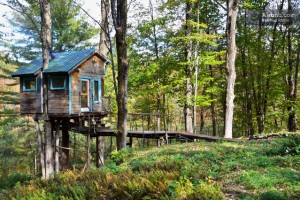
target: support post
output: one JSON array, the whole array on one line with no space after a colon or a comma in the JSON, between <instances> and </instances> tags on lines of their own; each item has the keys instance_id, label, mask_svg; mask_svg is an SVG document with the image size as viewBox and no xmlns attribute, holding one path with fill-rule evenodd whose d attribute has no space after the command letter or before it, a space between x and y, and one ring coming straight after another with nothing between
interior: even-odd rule
<instances>
[{"instance_id":1,"label":"support post","mask_svg":"<svg viewBox=\"0 0 300 200\"><path fill-rule=\"evenodd\" d=\"M35 123L35 127L37 132L38 140L38 148L40 156L40 160L42 175L43 178L45 178L45 162L44 153L43 142L42 133L40 129L39 122L36 115L33 118L33 119Z\"/></svg>"},{"instance_id":2,"label":"support post","mask_svg":"<svg viewBox=\"0 0 300 200\"><path fill-rule=\"evenodd\" d=\"M68 121L64 121L62 128L62 144L63 150L62 148L61 163L61 167L63 171L66 171L69 167L70 150L69 149L70 143L69 145L70 139L70 138L68 130L68 125L69 127Z\"/></svg>"},{"instance_id":3,"label":"support post","mask_svg":"<svg viewBox=\"0 0 300 200\"><path fill-rule=\"evenodd\" d=\"M132 149L133 141L132 137L128 138L130 139L129 145Z\"/></svg>"},{"instance_id":4,"label":"support post","mask_svg":"<svg viewBox=\"0 0 300 200\"><path fill-rule=\"evenodd\" d=\"M47 116L47 119L45 119L45 167L45 179L47 179L47 180L54 177L54 168L53 163L54 159L53 148L53 138L52 122Z\"/></svg>"},{"instance_id":5,"label":"support post","mask_svg":"<svg viewBox=\"0 0 300 200\"><path fill-rule=\"evenodd\" d=\"M91 127L91 123L90 114L88 117L88 127L87 142L87 158L86 167L88 172L90 169L91 158L90 157L90 145L91 147L90 142Z\"/></svg>"},{"instance_id":6,"label":"support post","mask_svg":"<svg viewBox=\"0 0 300 200\"><path fill-rule=\"evenodd\" d=\"M58 119L56 122L56 127L55 142L55 173L58 173L60 170L59 153L59 144L60 128L60 122Z\"/></svg>"},{"instance_id":7,"label":"support post","mask_svg":"<svg viewBox=\"0 0 300 200\"><path fill-rule=\"evenodd\" d=\"M104 159L105 143L105 137L103 136L98 136L96 139L96 154L97 152L96 161L96 166L98 167L102 167L104 164Z\"/></svg>"}]
</instances>

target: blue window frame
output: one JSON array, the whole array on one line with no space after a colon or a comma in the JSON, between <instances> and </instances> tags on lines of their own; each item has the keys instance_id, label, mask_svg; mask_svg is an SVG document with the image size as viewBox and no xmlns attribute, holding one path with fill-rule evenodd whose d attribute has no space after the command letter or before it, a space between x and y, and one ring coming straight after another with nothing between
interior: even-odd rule
<instances>
[{"instance_id":1,"label":"blue window frame","mask_svg":"<svg viewBox=\"0 0 300 200\"><path fill-rule=\"evenodd\" d=\"M51 76L50 81L50 89L53 90L65 90L66 88L66 76Z\"/></svg>"},{"instance_id":2,"label":"blue window frame","mask_svg":"<svg viewBox=\"0 0 300 200\"><path fill-rule=\"evenodd\" d=\"M37 81L36 77L29 77L27 78L23 78L22 83L22 89L24 92L28 92L37 91Z\"/></svg>"}]
</instances>

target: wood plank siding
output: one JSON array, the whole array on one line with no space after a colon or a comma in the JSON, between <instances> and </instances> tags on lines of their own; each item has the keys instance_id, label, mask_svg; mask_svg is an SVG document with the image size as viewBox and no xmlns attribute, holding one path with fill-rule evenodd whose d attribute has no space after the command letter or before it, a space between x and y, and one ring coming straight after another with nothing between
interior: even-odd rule
<instances>
[{"instance_id":1,"label":"wood plank siding","mask_svg":"<svg viewBox=\"0 0 300 200\"><path fill-rule=\"evenodd\" d=\"M41 113L41 89L40 91L41 83L41 78L39 74L36 78L37 84L36 84L37 86L36 91L32 91L28 92L23 91L23 78L20 79L20 89L21 93L20 98L20 113L23 114L28 114Z\"/></svg>"},{"instance_id":2,"label":"wood plank siding","mask_svg":"<svg viewBox=\"0 0 300 200\"><path fill-rule=\"evenodd\" d=\"M48 112L51 114L68 114L69 112L68 105L68 90L66 89L64 90L48 90Z\"/></svg>"},{"instance_id":3,"label":"wood plank siding","mask_svg":"<svg viewBox=\"0 0 300 200\"><path fill-rule=\"evenodd\" d=\"M91 57L79 66L72 74L72 114L77 114L81 112L81 79L88 79L89 81L90 94L89 99L90 107L91 111L96 112L100 112L101 110L101 101L95 103L92 99L93 97L91 93L92 91L93 86L93 82L94 80L98 80L100 84L100 101L101 99L101 87L102 89L101 82L101 77L103 76L104 72L104 63L98 56L94 55Z\"/></svg>"}]
</instances>

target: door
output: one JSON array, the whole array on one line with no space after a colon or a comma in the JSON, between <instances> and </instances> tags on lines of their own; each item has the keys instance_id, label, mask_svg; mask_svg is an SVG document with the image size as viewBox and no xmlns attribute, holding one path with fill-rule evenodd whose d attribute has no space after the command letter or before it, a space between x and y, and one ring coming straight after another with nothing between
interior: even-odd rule
<instances>
[{"instance_id":1,"label":"door","mask_svg":"<svg viewBox=\"0 0 300 200\"><path fill-rule=\"evenodd\" d=\"M89 80L83 79L81 81L81 111L85 112L90 111L89 106L90 108L89 90L90 92L89 84Z\"/></svg>"}]
</instances>

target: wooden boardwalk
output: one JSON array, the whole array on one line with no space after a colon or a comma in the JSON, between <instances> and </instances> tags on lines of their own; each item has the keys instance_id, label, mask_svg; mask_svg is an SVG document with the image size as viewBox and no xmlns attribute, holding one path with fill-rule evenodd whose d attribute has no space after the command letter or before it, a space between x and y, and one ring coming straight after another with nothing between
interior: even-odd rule
<instances>
[{"instance_id":1,"label":"wooden boardwalk","mask_svg":"<svg viewBox=\"0 0 300 200\"><path fill-rule=\"evenodd\" d=\"M176 139L184 141L193 141L199 139L209 141L225 140L226 141L239 141L241 140L233 139L228 139L220 137L204 135L205 134L198 134L190 133L179 131L154 131L132 130L128 130L127 133L127 137L131 138L135 138L156 139L163 139L161 138L168 139ZM89 130L89 128L85 127L84 127L79 130L80 129L74 129L73 127L72 131L81 133L86 134L90 134L91 137L106 136L115 136L115 130L114 130L107 128L98 128Z\"/></svg>"}]
</instances>

